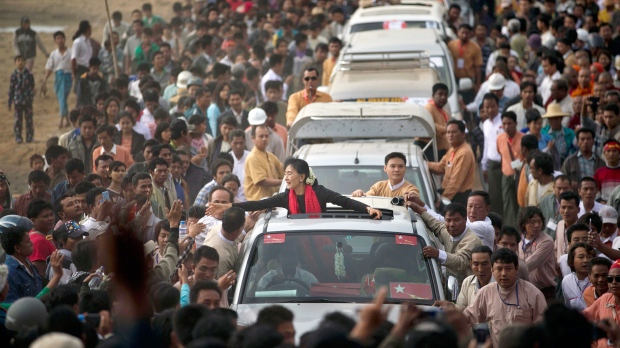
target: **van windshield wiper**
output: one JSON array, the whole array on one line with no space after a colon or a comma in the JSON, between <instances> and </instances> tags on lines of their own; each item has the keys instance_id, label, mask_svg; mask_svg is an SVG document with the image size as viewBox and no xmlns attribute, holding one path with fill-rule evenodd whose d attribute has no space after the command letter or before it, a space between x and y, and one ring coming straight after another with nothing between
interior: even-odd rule
<instances>
[{"instance_id":1,"label":"van windshield wiper","mask_svg":"<svg viewBox=\"0 0 620 348\"><path fill-rule=\"evenodd\" d=\"M297 298L299 299L294 299L282 301L279 303L352 303L348 301L335 300L323 298L307 298L309 299L303 298Z\"/></svg>"}]
</instances>

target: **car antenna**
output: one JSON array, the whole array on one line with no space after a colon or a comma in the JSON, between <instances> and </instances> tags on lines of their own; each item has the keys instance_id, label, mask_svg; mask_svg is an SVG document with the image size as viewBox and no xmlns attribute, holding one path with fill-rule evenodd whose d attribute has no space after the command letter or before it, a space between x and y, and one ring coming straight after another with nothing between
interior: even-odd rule
<instances>
[{"instance_id":1,"label":"car antenna","mask_svg":"<svg viewBox=\"0 0 620 348\"><path fill-rule=\"evenodd\" d=\"M354 162L354 164L359 164L360 161L359 160L358 155L358 151L356 151L356 156Z\"/></svg>"}]
</instances>

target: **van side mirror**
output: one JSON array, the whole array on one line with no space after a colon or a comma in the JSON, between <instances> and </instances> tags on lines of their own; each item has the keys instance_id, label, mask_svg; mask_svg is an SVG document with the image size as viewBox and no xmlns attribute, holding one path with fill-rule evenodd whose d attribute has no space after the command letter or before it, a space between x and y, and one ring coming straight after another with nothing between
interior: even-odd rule
<instances>
[{"instance_id":1,"label":"van side mirror","mask_svg":"<svg viewBox=\"0 0 620 348\"><path fill-rule=\"evenodd\" d=\"M473 89L473 83L472 79L468 78L461 78L459 81L459 86L458 88L460 92L465 91Z\"/></svg>"},{"instance_id":2,"label":"van side mirror","mask_svg":"<svg viewBox=\"0 0 620 348\"><path fill-rule=\"evenodd\" d=\"M456 278L452 276L448 276L447 283L447 287L448 293L446 294L446 298L449 298L452 302L456 302L458 295L460 291L458 282Z\"/></svg>"}]
</instances>

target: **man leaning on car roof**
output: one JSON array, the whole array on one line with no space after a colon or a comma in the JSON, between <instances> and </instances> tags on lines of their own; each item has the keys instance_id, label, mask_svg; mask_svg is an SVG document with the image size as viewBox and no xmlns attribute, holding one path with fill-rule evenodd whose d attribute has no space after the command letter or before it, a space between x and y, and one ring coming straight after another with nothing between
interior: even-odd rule
<instances>
[{"instance_id":1,"label":"man leaning on car roof","mask_svg":"<svg viewBox=\"0 0 620 348\"><path fill-rule=\"evenodd\" d=\"M403 153L397 152L392 152L385 157L385 163L384 170L388 176L388 180L380 181L376 183L365 193L360 189L355 191L350 195L353 197L374 196L391 197L405 196L409 193L413 193L419 196L419 189L413 184L406 181L404 177L406 172L406 157Z\"/></svg>"}]
</instances>

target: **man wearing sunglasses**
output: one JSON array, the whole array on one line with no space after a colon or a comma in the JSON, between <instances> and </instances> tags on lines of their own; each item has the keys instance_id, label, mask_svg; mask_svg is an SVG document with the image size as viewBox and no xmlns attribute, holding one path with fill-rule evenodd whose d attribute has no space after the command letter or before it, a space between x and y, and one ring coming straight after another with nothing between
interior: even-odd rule
<instances>
[{"instance_id":1,"label":"man wearing sunglasses","mask_svg":"<svg viewBox=\"0 0 620 348\"><path fill-rule=\"evenodd\" d=\"M319 78L320 74L316 68L309 68L304 71L303 80L304 88L303 90L293 94L289 97L286 115L287 125L290 128L300 110L308 104L316 102L331 102L332 98L329 94L317 91L317 87L319 86Z\"/></svg>"},{"instance_id":2,"label":"man wearing sunglasses","mask_svg":"<svg viewBox=\"0 0 620 348\"><path fill-rule=\"evenodd\" d=\"M593 322L597 322L603 319L609 319L614 320L617 325L620 321L620 317L617 304L620 303L620 260L616 260L612 265L607 276L607 280L609 292L603 294L590 306L582 312L587 319ZM607 347L607 338L598 340L597 345L599 347Z\"/></svg>"}]
</instances>

